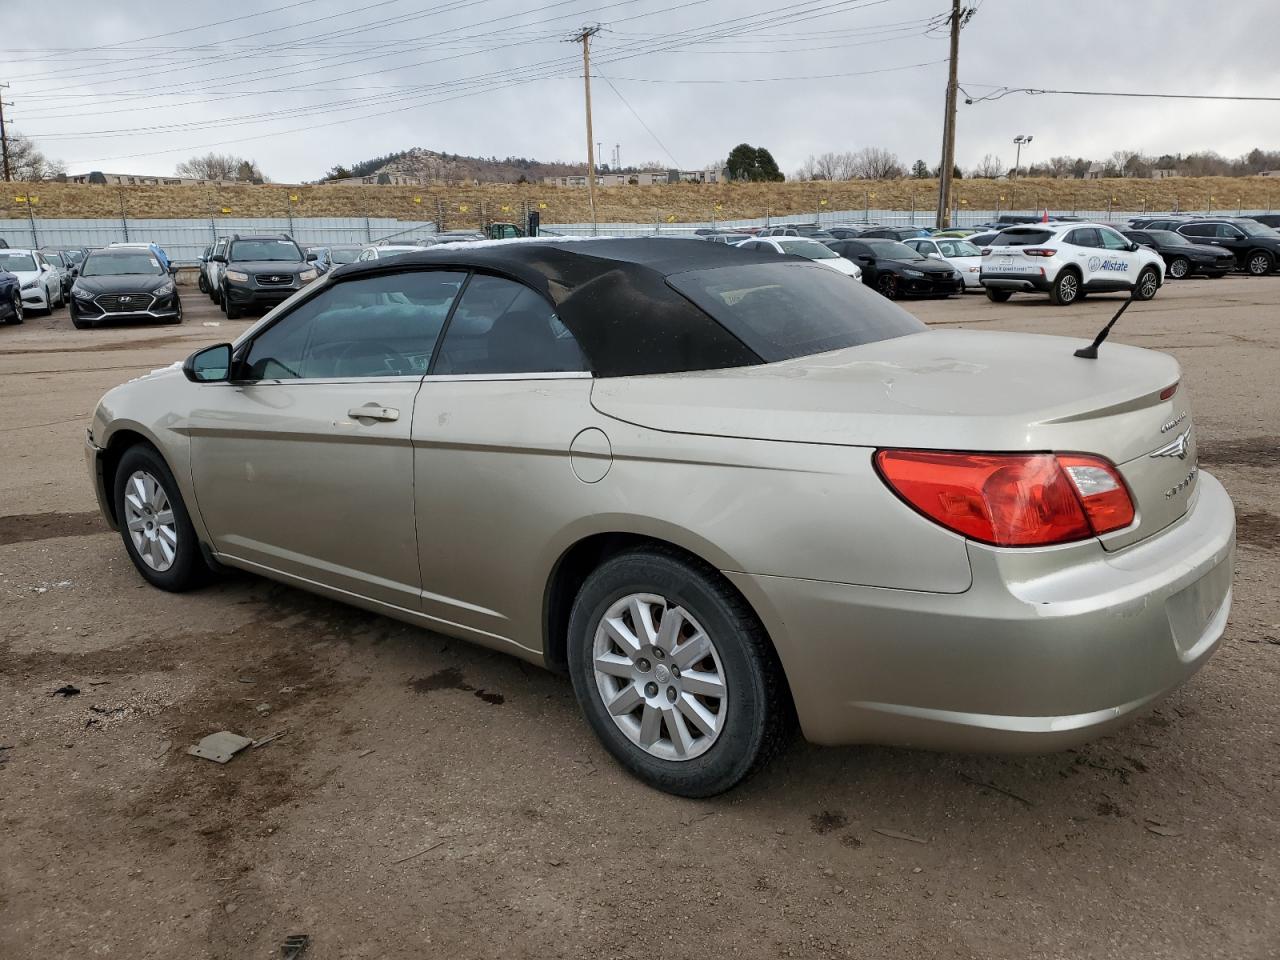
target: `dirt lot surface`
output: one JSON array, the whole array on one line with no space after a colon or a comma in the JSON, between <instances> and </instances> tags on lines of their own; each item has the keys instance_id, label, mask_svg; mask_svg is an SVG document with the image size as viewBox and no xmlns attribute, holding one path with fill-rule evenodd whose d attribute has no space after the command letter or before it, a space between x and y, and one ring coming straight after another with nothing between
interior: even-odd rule
<instances>
[{"instance_id":1,"label":"dirt lot surface","mask_svg":"<svg viewBox=\"0 0 1280 960\"><path fill-rule=\"evenodd\" d=\"M621 773L581 722L567 681L512 660L249 576L232 576L201 592L177 597L146 587L98 515L82 461L84 425L107 388L239 332L192 289L183 326L73 331L65 312L0 329L0 958L275 958L286 935L310 934L308 958L553 957L1231 958L1280 957L1280 552L1280 278L1177 281L1124 315L1113 339L1167 351L1179 358L1196 414L1202 462L1234 495L1240 521L1235 606L1221 651L1196 678L1131 728L1079 750L1038 758L954 756L881 748L818 749L798 741L758 778L716 801L690 802L652 792ZM1025 297L1000 306L972 296L912 308L930 323L1091 336L1119 302L1098 296L1067 310ZM202 735L227 727L255 738L284 734L220 767L184 753Z\"/></svg>"}]
</instances>

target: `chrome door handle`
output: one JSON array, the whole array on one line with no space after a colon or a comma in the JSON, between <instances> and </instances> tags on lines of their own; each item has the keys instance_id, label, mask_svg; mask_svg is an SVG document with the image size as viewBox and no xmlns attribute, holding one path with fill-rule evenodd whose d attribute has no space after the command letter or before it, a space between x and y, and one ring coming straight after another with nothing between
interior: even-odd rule
<instances>
[{"instance_id":1,"label":"chrome door handle","mask_svg":"<svg viewBox=\"0 0 1280 960\"><path fill-rule=\"evenodd\" d=\"M387 407L373 403L369 403L362 406L349 409L348 416L355 419L364 419L380 421L395 421L399 419L400 414L398 409Z\"/></svg>"}]
</instances>

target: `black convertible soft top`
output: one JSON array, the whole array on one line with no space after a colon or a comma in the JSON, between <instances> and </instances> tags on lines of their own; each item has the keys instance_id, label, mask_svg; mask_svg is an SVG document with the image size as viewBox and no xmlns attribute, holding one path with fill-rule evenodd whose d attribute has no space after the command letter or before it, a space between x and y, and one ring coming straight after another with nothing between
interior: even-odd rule
<instances>
[{"instance_id":1,"label":"black convertible soft top","mask_svg":"<svg viewBox=\"0 0 1280 960\"><path fill-rule=\"evenodd\" d=\"M756 263L796 262L796 258L768 252L734 248L695 239L647 238L499 242L423 250L380 260L357 262L340 267L330 275L333 282L421 267L460 267L509 277L533 288L553 304L561 321L574 334L598 377L681 372L759 364L765 359L666 283L667 277L689 272Z\"/></svg>"}]
</instances>

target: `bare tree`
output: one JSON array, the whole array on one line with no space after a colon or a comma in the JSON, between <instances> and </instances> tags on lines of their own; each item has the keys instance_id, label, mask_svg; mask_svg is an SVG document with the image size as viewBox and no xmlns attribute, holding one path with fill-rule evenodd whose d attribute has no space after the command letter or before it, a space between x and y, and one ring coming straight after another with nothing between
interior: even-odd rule
<instances>
[{"instance_id":1,"label":"bare tree","mask_svg":"<svg viewBox=\"0 0 1280 960\"><path fill-rule=\"evenodd\" d=\"M1060 155L1050 158L1047 162L1047 168L1050 175L1056 178L1071 176L1075 159L1066 155Z\"/></svg>"},{"instance_id":2,"label":"bare tree","mask_svg":"<svg viewBox=\"0 0 1280 960\"><path fill-rule=\"evenodd\" d=\"M896 154L879 147L868 147L849 155L849 177L855 179L897 179L903 176L903 169Z\"/></svg>"},{"instance_id":3,"label":"bare tree","mask_svg":"<svg viewBox=\"0 0 1280 960\"><path fill-rule=\"evenodd\" d=\"M973 170L971 176L975 178L988 179L995 179L1007 172L997 156L987 153Z\"/></svg>"},{"instance_id":4,"label":"bare tree","mask_svg":"<svg viewBox=\"0 0 1280 960\"><path fill-rule=\"evenodd\" d=\"M1132 165L1140 156L1137 151L1122 149L1113 151L1106 163L1107 168L1109 172L1113 170L1118 177L1133 176Z\"/></svg>"},{"instance_id":5,"label":"bare tree","mask_svg":"<svg viewBox=\"0 0 1280 960\"><path fill-rule=\"evenodd\" d=\"M31 182L51 180L65 173L65 168L60 161L50 161L31 139L10 130L8 134L8 152L11 175L14 180Z\"/></svg>"},{"instance_id":6,"label":"bare tree","mask_svg":"<svg viewBox=\"0 0 1280 960\"><path fill-rule=\"evenodd\" d=\"M249 181L266 179L254 161L228 154L211 153L193 157L177 166L176 173L181 176L207 180L242 180Z\"/></svg>"}]
</instances>

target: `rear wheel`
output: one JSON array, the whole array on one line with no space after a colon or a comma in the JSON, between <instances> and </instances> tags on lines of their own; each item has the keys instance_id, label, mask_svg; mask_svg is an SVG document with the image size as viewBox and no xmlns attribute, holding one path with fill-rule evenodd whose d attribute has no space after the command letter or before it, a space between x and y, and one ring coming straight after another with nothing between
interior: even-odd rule
<instances>
[{"instance_id":1,"label":"rear wheel","mask_svg":"<svg viewBox=\"0 0 1280 960\"><path fill-rule=\"evenodd\" d=\"M114 504L121 537L132 562L146 580L161 589L178 592L197 586L208 577L208 568L203 559L195 532L173 476L160 454L150 445L138 444L127 450L120 459L113 482Z\"/></svg>"},{"instance_id":2,"label":"rear wheel","mask_svg":"<svg viewBox=\"0 0 1280 960\"><path fill-rule=\"evenodd\" d=\"M203 269L201 268L198 279L198 288L201 293L210 294L207 278Z\"/></svg>"},{"instance_id":3,"label":"rear wheel","mask_svg":"<svg viewBox=\"0 0 1280 960\"><path fill-rule=\"evenodd\" d=\"M1248 273L1254 276L1260 276L1269 273L1274 267L1275 261L1271 254L1265 251L1254 251L1249 254L1246 266Z\"/></svg>"},{"instance_id":4,"label":"rear wheel","mask_svg":"<svg viewBox=\"0 0 1280 960\"><path fill-rule=\"evenodd\" d=\"M1050 298L1055 305L1068 305L1077 301L1081 292L1080 276L1071 270L1062 270L1054 281L1050 291Z\"/></svg>"},{"instance_id":5,"label":"rear wheel","mask_svg":"<svg viewBox=\"0 0 1280 960\"><path fill-rule=\"evenodd\" d=\"M992 288L987 288L986 291L987 298L992 302L1001 303L1007 302L1012 296L1012 291Z\"/></svg>"},{"instance_id":6,"label":"rear wheel","mask_svg":"<svg viewBox=\"0 0 1280 960\"><path fill-rule=\"evenodd\" d=\"M891 300L897 299L898 295L898 281L895 275L888 273L882 273L876 279L874 288L883 296Z\"/></svg>"},{"instance_id":7,"label":"rear wheel","mask_svg":"<svg viewBox=\"0 0 1280 960\"><path fill-rule=\"evenodd\" d=\"M674 552L656 548L622 554L606 561L587 578L574 603L569 626L569 663L575 694L591 727L612 755L635 776L657 789L687 797L708 797L728 790L758 768L782 742L789 713L781 672L763 629L745 602L713 571Z\"/></svg>"},{"instance_id":8,"label":"rear wheel","mask_svg":"<svg viewBox=\"0 0 1280 960\"><path fill-rule=\"evenodd\" d=\"M1169 262L1167 269L1168 276L1175 279L1181 279L1186 277L1190 272L1190 263L1188 259L1184 257L1176 257Z\"/></svg>"},{"instance_id":9,"label":"rear wheel","mask_svg":"<svg viewBox=\"0 0 1280 960\"><path fill-rule=\"evenodd\" d=\"M1152 300L1159 288L1159 275L1154 267L1149 266L1141 270L1133 291L1133 299L1143 301Z\"/></svg>"}]
</instances>

